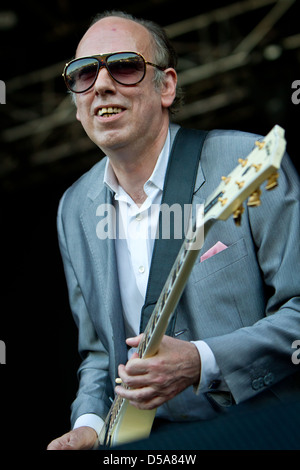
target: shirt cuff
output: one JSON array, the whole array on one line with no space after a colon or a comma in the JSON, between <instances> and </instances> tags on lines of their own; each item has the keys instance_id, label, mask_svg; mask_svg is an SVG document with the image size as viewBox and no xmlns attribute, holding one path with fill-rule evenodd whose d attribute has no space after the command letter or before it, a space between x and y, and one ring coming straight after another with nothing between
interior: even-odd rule
<instances>
[{"instance_id":1,"label":"shirt cuff","mask_svg":"<svg viewBox=\"0 0 300 470\"><path fill-rule=\"evenodd\" d=\"M196 394L208 392L211 388L211 384L217 380L222 382L222 375L217 363L214 355L212 351L208 345L203 341L190 341L197 347L200 357L201 363L200 380L197 386L193 387Z\"/></svg>"},{"instance_id":2,"label":"shirt cuff","mask_svg":"<svg viewBox=\"0 0 300 470\"><path fill-rule=\"evenodd\" d=\"M99 437L100 432L104 423L104 420L95 414L89 413L81 415L77 419L73 427L73 429L75 429L82 426L87 426L93 428L96 432Z\"/></svg>"}]
</instances>

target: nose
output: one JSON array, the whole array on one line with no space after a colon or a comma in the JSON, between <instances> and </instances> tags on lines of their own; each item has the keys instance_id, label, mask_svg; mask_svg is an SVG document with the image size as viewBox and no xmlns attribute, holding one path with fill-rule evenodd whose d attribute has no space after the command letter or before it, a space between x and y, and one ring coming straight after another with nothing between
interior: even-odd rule
<instances>
[{"instance_id":1,"label":"nose","mask_svg":"<svg viewBox=\"0 0 300 470\"><path fill-rule=\"evenodd\" d=\"M102 66L99 71L98 74L96 81L94 85L95 92L99 94L111 93L115 92L116 88L116 82L113 80L105 66Z\"/></svg>"}]
</instances>

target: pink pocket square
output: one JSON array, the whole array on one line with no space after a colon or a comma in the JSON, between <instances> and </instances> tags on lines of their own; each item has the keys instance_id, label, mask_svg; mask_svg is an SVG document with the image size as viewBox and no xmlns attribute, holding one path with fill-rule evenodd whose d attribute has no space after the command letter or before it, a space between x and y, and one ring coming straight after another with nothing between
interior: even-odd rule
<instances>
[{"instance_id":1,"label":"pink pocket square","mask_svg":"<svg viewBox=\"0 0 300 470\"><path fill-rule=\"evenodd\" d=\"M227 247L226 245L219 241L215 244L215 245L206 252L200 257L200 262L202 262L207 259L222 251L226 249Z\"/></svg>"}]
</instances>

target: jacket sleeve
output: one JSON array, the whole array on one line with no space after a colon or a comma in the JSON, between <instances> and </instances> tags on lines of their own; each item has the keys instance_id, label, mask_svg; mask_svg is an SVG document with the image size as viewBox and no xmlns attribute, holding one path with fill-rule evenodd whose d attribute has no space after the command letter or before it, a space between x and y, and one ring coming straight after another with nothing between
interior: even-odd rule
<instances>
[{"instance_id":1,"label":"jacket sleeve","mask_svg":"<svg viewBox=\"0 0 300 470\"><path fill-rule=\"evenodd\" d=\"M299 239L300 229L300 209L299 178L286 154L282 162L279 179L279 186L271 192L264 191L261 198L263 204L257 209L249 208L249 223L257 253L257 260L264 280L266 296L265 303L265 317L250 326L245 327L224 335L205 339L214 354L219 367L235 403L239 403L249 399L261 392L286 379L299 370L292 360L293 348L291 343L300 338L300 247ZM211 394L218 399L218 389Z\"/></svg>"},{"instance_id":2,"label":"jacket sleeve","mask_svg":"<svg viewBox=\"0 0 300 470\"><path fill-rule=\"evenodd\" d=\"M59 244L68 288L70 307L79 332L78 343L78 348L82 361L78 371L79 386L76 398L72 405L71 423L72 427L79 416L88 413L93 413L105 420L109 407L110 382L108 375L108 369L109 359L107 351L97 335L90 317L87 306L70 259L64 228L63 217L64 195L59 204L57 223Z\"/></svg>"}]
</instances>

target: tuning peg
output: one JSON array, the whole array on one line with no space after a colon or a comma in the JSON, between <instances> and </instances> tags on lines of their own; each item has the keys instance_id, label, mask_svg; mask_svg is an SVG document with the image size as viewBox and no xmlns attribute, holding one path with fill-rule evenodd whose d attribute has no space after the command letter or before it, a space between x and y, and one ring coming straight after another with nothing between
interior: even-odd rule
<instances>
[{"instance_id":1,"label":"tuning peg","mask_svg":"<svg viewBox=\"0 0 300 470\"><path fill-rule=\"evenodd\" d=\"M236 209L233 214L234 221L237 226L240 226L241 224L242 214L243 214L245 209L244 208L242 204L241 206Z\"/></svg>"},{"instance_id":2,"label":"tuning peg","mask_svg":"<svg viewBox=\"0 0 300 470\"><path fill-rule=\"evenodd\" d=\"M226 176L222 176L221 178L223 182L224 181L226 185L230 182L231 178L231 177Z\"/></svg>"},{"instance_id":3,"label":"tuning peg","mask_svg":"<svg viewBox=\"0 0 300 470\"><path fill-rule=\"evenodd\" d=\"M278 172L274 172L269 178L266 185L266 190L271 190L275 188L278 184L278 180L279 174Z\"/></svg>"},{"instance_id":4,"label":"tuning peg","mask_svg":"<svg viewBox=\"0 0 300 470\"><path fill-rule=\"evenodd\" d=\"M252 167L254 167L257 173L259 171L262 165L263 164L252 164Z\"/></svg>"},{"instance_id":5,"label":"tuning peg","mask_svg":"<svg viewBox=\"0 0 300 470\"><path fill-rule=\"evenodd\" d=\"M236 183L239 189L240 189L244 186L245 182L244 181L238 182L240 181L236 181Z\"/></svg>"},{"instance_id":6,"label":"tuning peg","mask_svg":"<svg viewBox=\"0 0 300 470\"><path fill-rule=\"evenodd\" d=\"M249 198L247 205L251 207L256 206L262 205L261 204L260 198L261 192L261 190L259 189L255 190Z\"/></svg>"},{"instance_id":7,"label":"tuning peg","mask_svg":"<svg viewBox=\"0 0 300 470\"><path fill-rule=\"evenodd\" d=\"M255 144L259 149L260 150L265 146L265 142L263 141L264 142L256 141Z\"/></svg>"},{"instance_id":8,"label":"tuning peg","mask_svg":"<svg viewBox=\"0 0 300 470\"><path fill-rule=\"evenodd\" d=\"M246 166L246 165L248 161L249 160L245 159L239 158L238 161L241 165L242 167Z\"/></svg>"},{"instance_id":9,"label":"tuning peg","mask_svg":"<svg viewBox=\"0 0 300 470\"><path fill-rule=\"evenodd\" d=\"M223 198L219 197L218 200L221 204L223 206L227 203L228 199L227 198Z\"/></svg>"}]
</instances>

